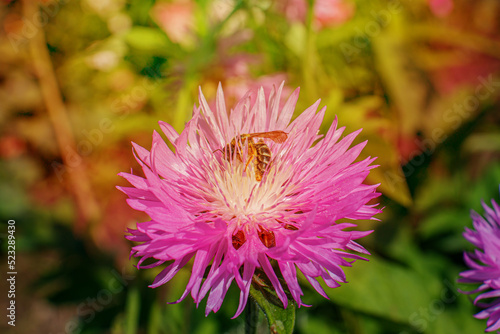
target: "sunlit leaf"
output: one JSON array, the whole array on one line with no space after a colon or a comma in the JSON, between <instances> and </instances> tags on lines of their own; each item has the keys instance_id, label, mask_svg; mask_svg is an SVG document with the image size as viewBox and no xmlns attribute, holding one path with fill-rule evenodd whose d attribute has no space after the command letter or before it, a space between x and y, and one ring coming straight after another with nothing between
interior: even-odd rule
<instances>
[{"instance_id":1,"label":"sunlit leaf","mask_svg":"<svg viewBox=\"0 0 500 334\"><path fill-rule=\"evenodd\" d=\"M141 51L154 53L159 54L166 54L171 46L171 43L168 38L161 30L147 27L135 26L128 31L125 37L126 42L132 47Z\"/></svg>"},{"instance_id":2,"label":"sunlit leaf","mask_svg":"<svg viewBox=\"0 0 500 334\"><path fill-rule=\"evenodd\" d=\"M337 114L339 119L339 123L346 126L348 131L353 131L362 127L363 129L357 139L358 142L369 140L363 152L363 157L370 156L378 159L373 163L380 166L371 171L368 177L368 181L373 184L380 183L378 190L395 201L405 206L409 206L412 201L406 180L406 176L403 172L399 158L399 153L394 142L389 141L390 136L385 135L395 126L394 122L385 118L384 107L384 101L378 96L362 98L333 107L334 113L326 113L324 124L329 124Z\"/></svg>"},{"instance_id":3,"label":"sunlit leaf","mask_svg":"<svg viewBox=\"0 0 500 334\"><path fill-rule=\"evenodd\" d=\"M426 80L412 60L411 55L411 50L408 46L409 41L403 32L405 28L404 23L400 17L395 17L389 28L391 29L386 29L372 40L375 57L375 64L386 87L391 100L395 105L399 123L399 128L403 136L413 136L418 130L421 120L422 113L425 109L426 85Z\"/></svg>"}]
</instances>

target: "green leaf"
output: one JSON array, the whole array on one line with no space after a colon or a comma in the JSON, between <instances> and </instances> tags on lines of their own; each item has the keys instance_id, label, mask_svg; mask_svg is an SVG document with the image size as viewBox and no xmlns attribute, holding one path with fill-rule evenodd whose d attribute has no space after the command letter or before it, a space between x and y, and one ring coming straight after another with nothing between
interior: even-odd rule
<instances>
[{"instance_id":1,"label":"green leaf","mask_svg":"<svg viewBox=\"0 0 500 334\"><path fill-rule=\"evenodd\" d=\"M171 48L171 44L167 36L163 32L158 29L151 28L145 27L137 26L130 29L130 30L125 37L125 41L133 48L143 51L148 52L159 54L166 54L168 49Z\"/></svg>"},{"instance_id":2,"label":"green leaf","mask_svg":"<svg viewBox=\"0 0 500 334\"><path fill-rule=\"evenodd\" d=\"M442 233L447 233L454 232L460 237L465 225L466 227L470 219L468 210L450 209L443 208L443 209L431 215L420 224L418 228L418 231L421 236L425 238L430 238Z\"/></svg>"},{"instance_id":3,"label":"green leaf","mask_svg":"<svg viewBox=\"0 0 500 334\"><path fill-rule=\"evenodd\" d=\"M302 24L297 23L292 25L289 30L285 38L285 42L288 48L297 56L301 57L305 50L306 40L306 36L307 32L305 26Z\"/></svg>"},{"instance_id":4,"label":"green leaf","mask_svg":"<svg viewBox=\"0 0 500 334\"><path fill-rule=\"evenodd\" d=\"M472 153L484 152L493 151L500 151L500 133L482 133L478 134L473 134L466 139L464 145L464 151Z\"/></svg>"},{"instance_id":5,"label":"green leaf","mask_svg":"<svg viewBox=\"0 0 500 334\"><path fill-rule=\"evenodd\" d=\"M474 318L473 314L477 313L478 310L471 301L469 296L457 293L459 286L454 282L448 281L446 284L449 289L446 293L442 293L440 299L434 300L429 310L430 312L426 316L426 325L424 329L426 333L482 333L486 329L486 321Z\"/></svg>"},{"instance_id":6,"label":"green leaf","mask_svg":"<svg viewBox=\"0 0 500 334\"><path fill-rule=\"evenodd\" d=\"M297 327L300 329L302 333L328 334L341 334L342 330L333 326L332 325L331 321L327 321L327 319L322 319L318 317L305 317L304 321L298 321Z\"/></svg>"},{"instance_id":7,"label":"green leaf","mask_svg":"<svg viewBox=\"0 0 500 334\"><path fill-rule=\"evenodd\" d=\"M255 302L264 313L268 321L271 334L291 334L293 331L296 316L295 303L289 300L288 308L284 309L282 304L275 292L270 289L262 288L257 289L252 284L250 291L250 295L251 297L248 303Z\"/></svg>"},{"instance_id":8,"label":"green leaf","mask_svg":"<svg viewBox=\"0 0 500 334\"><path fill-rule=\"evenodd\" d=\"M325 288L325 291L334 302L342 306L397 322L409 323L415 312L421 308L426 309L436 297L440 296L442 285L437 277L415 271L376 257L371 256L369 263L358 263L346 271L350 283L336 289Z\"/></svg>"}]
</instances>

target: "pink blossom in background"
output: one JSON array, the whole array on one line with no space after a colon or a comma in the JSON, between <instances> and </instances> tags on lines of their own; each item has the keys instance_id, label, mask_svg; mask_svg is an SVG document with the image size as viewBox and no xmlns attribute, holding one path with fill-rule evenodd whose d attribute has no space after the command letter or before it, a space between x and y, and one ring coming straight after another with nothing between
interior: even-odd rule
<instances>
[{"instance_id":1,"label":"pink blossom in background","mask_svg":"<svg viewBox=\"0 0 500 334\"><path fill-rule=\"evenodd\" d=\"M250 91L251 104L253 104L259 88L262 87L267 96L274 86L278 86L288 79L287 74L280 72L256 77L253 73L252 68L259 68L262 64L263 58L258 55L246 53L241 53L231 54L231 48L240 44L253 37L253 34L249 34L244 31L231 37L223 39L218 45L217 56L217 60L210 71L207 76L211 83L222 82L225 87L224 92L225 100L227 105L235 105L244 94ZM283 88L280 103L281 107L284 103L287 97L293 90L285 85ZM215 96L210 95L208 99L210 108L215 108Z\"/></svg>"},{"instance_id":2,"label":"pink blossom in background","mask_svg":"<svg viewBox=\"0 0 500 334\"><path fill-rule=\"evenodd\" d=\"M195 3L188 1L177 1L179 2L167 3L157 3L152 10L152 16L158 25L164 30L167 35L173 42L182 44L189 43L193 38L193 32L195 24L195 18L194 13L195 7Z\"/></svg>"},{"instance_id":3,"label":"pink blossom in background","mask_svg":"<svg viewBox=\"0 0 500 334\"><path fill-rule=\"evenodd\" d=\"M159 134L154 131L151 151L134 144L134 153L146 177L125 173L120 173L133 187L118 187L130 198L126 201L132 208L147 213L152 220L136 224L138 228L127 230L131 234L127 238L135 243L130 254L140 258L137 268L165 266L155 279L151 287L157 287L166 283L183 267L193 259L192 273L180 301L190 294L197 305L207 296L206 314L219 309L231 284L235 282L240 290L240 300L235 316L239 315L246 305L253 276L256 270L266 275L284 306L288 305L286 289L299 306L304 305L301 300L303 293L297 278L299 270L317 292L328 298L317 279L321 278L329 288L335 288L347 282L342 267L350 267L355 260L364 258L354 253L369 254L363 247L354 241L372 232L352 230L357 219L372 219L380 210L370 201L381 195L376 192L377 185L367 185L363 183L373 167L374 157L356 161L366 142L350 147L360 130L342 137L345 128L337 128L336 118L325 136L318 134L327 107L318 112L319 100L291 122L300 89L293 92L282 108L280 102L284 84L266 96L262 87L254 99L248 93L228 113L222 88L218 89L215 107L210 108L200 89L199 107L195 107L192 118L179 135L168 123L160 122L160 127L174 148L170 149ZM256 176L257 164L247 164L248 144L240 144L240 157L223 155L226 145L243 134L267 132L281 132L280 140L263 139L273 157L265 168L261 181Z\"/></svg>"},{"instance_id":4,"label":"pink blossom in background","mask_svg":"<svg viewBox=\"0 0 500 334\"><path fill-rule=\"evenodd\" d=\"M0 158L7 160L19 157L27 151L27 145L25 141L21 136L7 134L0 137Z\"/></svg>"},{"instance_id":5,"label":"pink blossom in background","mask_svg":"<svg viewBox=\"0 0 500 334\"><path fill-rule=\"evenodd\" d=\"M276 73L267 76L263 76L256 78L241 78L235 77L226 81L227 87L225 90L225 96L227 104L235 104L241 96L245 95L245 93L249 92L250 104L254 104L258 91L262 88L266 96L270 96L269 95L275 86L287 79L286 73ZM286 100L286 97L292 92L291 88L285 85L283 87L279 105L283 106Z\"/></svg>"},{"instance_id":6,"label":"pink blossom in background","mask_svg":"<svg viewBox=\"0 0 500 334\"><path fill-rule=\"evenodd\" d=\"M354 3L344 0L316 0L313 7L314 19L313 24L315 28L319 29L339 25L346 22L352 18L355 12L355 8ZM290 21L294 21L305 22L307 13L307 0L284 0L279 3L280 9Z\"/></svg>"},{"instance_id":7,"label":"pink blossom in background","mask_svg":"<svg viewBox=\"0 0 500 334\"><path fill-rule=\"evenodd\" d=\"M444 17L450 14L454 7L453 0L428 0L429 6L433 14L438 17Z\"/></svg>"},{"instance_id":8,"label":"pink blossom in background","mask_svg":"<svg viewBox=\"0 0 500 334\"><path fill-rule=\"evenodd\" d=\"M218 66L222 72L221 74L226 78L250 78L252 74L251 73L251 67L259 65L262 61L262 58L258 56L253 54L241 53L230 55L229 53L222 51L218 51L218 62L213 66Z\"/></svg>"},{"instance_id":9,"label":"pink blossom in background","mask_svg":"<svg viewBox=\"0 0 500 334\"><path fill-rule=\"evenodd\" d=\"M317 27L321 28L339 25L347 21L352 18L355 12L355 5L351 2L339 0L317 0L314 4L314 16Z\"/></svg>"},{"instance_id":10,"label":"pink blossom in background","mask_svg":"<svg viewBox=\"0 0 500 334\"><path fill-rule=\"evenodd\" d=\"M488 93L492 93L491 88L491 74L500 70L500 61L495 57L474 52L467 50L459 50L461 59L460 62L435 69L432 74L435 86L438 91L443 94L451 94L461 88L467 87L471 87L475 88L480 87Z\"/></svg>"},{"instance_id":11,"label":"pink blossom in background","mask_svg":"<svg viewBox=\"0 0 500 334\"><path fill-rule=\"evenodd\" d=\"M297 22L305 22L307 11L307 4L306 0L282 0L278 2L278 7L285 15L290 21Z\"/></svg>"}]
</instances>

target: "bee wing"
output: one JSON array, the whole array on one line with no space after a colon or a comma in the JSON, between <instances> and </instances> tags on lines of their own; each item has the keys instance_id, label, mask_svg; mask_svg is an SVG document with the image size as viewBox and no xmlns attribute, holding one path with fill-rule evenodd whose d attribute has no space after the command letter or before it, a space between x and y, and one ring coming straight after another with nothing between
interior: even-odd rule
<instances>
[{"instance_id":1,"label":"bee wing","mask_svg":"<svg viewBox=\"0 0 500 334\"><path fill-rule=\"evenodd\" d=\"M247 134L248 138L256 138L254 137L263 138L267 138L272 140L277 143L281 143L285 142L288 136L286 135L288 134L283 131L279 130L275 131L255 133Z\"/></svg>"}]
</instances>

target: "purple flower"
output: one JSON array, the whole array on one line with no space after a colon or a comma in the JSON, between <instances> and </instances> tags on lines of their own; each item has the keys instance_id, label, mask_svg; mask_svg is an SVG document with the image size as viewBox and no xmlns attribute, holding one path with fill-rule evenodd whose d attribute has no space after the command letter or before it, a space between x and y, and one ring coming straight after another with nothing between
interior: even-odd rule
<instances>
[{"instance_id":1,"label":"purple flower","mask_svg":"<svg viewBox=\"0 0 500 334\"><path fill-rule=\"evenodd\" d=\"M474 304L484 310L474 316L479 319L484 319L488 318L486 332L494 331L500 329L500 299L496 298L500 296L500 206L492 199L492 209L483 203L483 207L485 211L485 219L477 213L472 210L471 214L474 230L467 228L463 235L470 242L479 249L471 253L464 252L464 259L466 263L471 269L460 273L461 278L457 282L464 283L480 283L479 287L472 291L462 292L467 294L471 294L481 292L474 300ZM489 299L489 302L481 302L485 299Z\"/></svg>"},{"instance_id":2,"label":"purple flower","mask_svg":"<svg viewBox=\"0 0 500 334\"><path fill-rule=\"evenodd\" d=\"M338 220L372 219L380 210L368 202L378 196L375 185L363 184L374 158L354 162L367 142L349 148L360 130L341 138L344 128L337 129L336 119L325 136L318 134L326 107L317 112L319 100L290 123L300 89L294 91L282 108L279 103L283 85L273 90L266 101L262 87L253 102L249 94L245 95L229 114L226 110L222 88L218 89L215 110L211 110L200 89L199 106L180 135L168 124L160 121L160 127L174 148L173 153L159 134L154 131L151 152L133 143L137 160L143 168L145 178L125 173L121 173L134 187L119 187L128 197L130 207L148 214L152 220L137 224L137 230L130 229L128 239L138 243L130 253L139 258L138 269L167 264L150 287L157 287L166 283L193 258L192 273L180 302L190 293L197 305L208 294L206 314L218 310L233 279L241 291L237 317L245 307L255 270L265 274L285 307L287 303L286 288L300 307L302 291L296 276L298 269L321 295L328 298L317 280L320 276L330 288L334 288L347 281L341 266L350 266L354 260L364 258L349 251L370 254L354 240L367 235L372 231L345 231L356 225ZM146 259L153 259L153 264L143 265ZM286 286L277 278L282 277Z\"/></svg>"}]
</instances>

